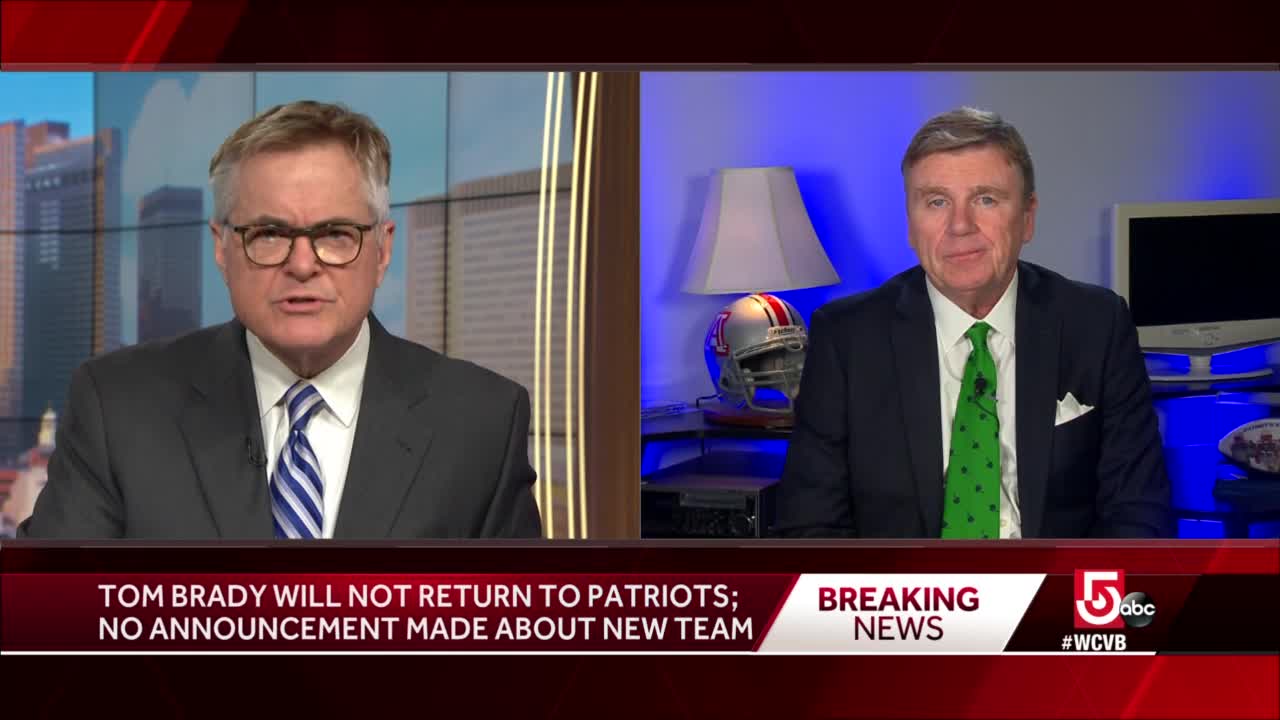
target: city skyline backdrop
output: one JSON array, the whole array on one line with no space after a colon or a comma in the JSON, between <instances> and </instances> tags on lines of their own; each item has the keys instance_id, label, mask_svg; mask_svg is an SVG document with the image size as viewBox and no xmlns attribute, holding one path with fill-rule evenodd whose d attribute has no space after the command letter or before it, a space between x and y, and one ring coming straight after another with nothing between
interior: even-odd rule
<instances>
[{"instance_id":1,"label":"city skyline backdrop","mask_svg":"<svg viewBox=\"0 0 1280 720\"><path fill-rule=\"evenodd\" d=\"M390 331L521 376L531 369L515 345L532 344L532 338L499 337L511 323L490 324L496 313L468 307L484 300L485 263L506 269L522 263L528 275L503 293L522 318L532 305L533 279L527 257L536 240L537 170L541 165L548 75L540 73L0 73L0 126L53 128L90 154L79 158L73 175L90 183L57 191L96 211L61 211L55 221L49 207L0 214L0 245L49 265L50 252L77 253L87 274L72 283L64 271L32 282L34 263L17 273L9 314L26 322L0 322L0 336L17 336L28 357L56 349L64 358L18 407L0 407L0 418L36 420L45 406L60 407L71 370L95 352L222 322L233 317L226 289L212 259L212 239L206 226L213 204L207 183L208 159L227 135L258 111L279 103L304 98L341 102L372 117L389 136L393 149L391 192L397 232L392 264L375 300L374 311ZM94 286L73 309L49 284ZM561 159L572 150L572 109L565 93ZM11 370L27 378L0 377L0 386L30 382L34 371L16 362ZM43 333L44 304L70 319ZM406 333L409 292L416 292L416 328ZM407 264L413 260L415 289L406 287ZM101 150L109 146L110 172L103 173ZM463 227L468 227L466 248L479 241L478 249L463 252ZM0 458L25 448L0 448ZM27 183L39 174L24 168ZM568 189L568 173L563 171L560 184Z\"/></svg>"},{"instance_id":2,"label":"city skyline backdrop","mask_svg":"<svg viewBox=\"0 0 1280 720\"><path fill-rule=\"evenodd\" d=\"M121 342L127 345L137 341L139 201L147 194L165 186L201 188L206 217L196 224L202 228L213 205L207 182L208 161L223 139L253 114L276 104L304 98L341 102L372 117L390 138L393 149L391 192L398 232L391 265L375 301L374 311L391 331L402 334L405 328L404 247L408 205L426 197L444 203L448 188L471 181L540 167L547 77L542 73L34 73L0 72L0 123L19 119L30 125L45 121L66 122L74 139L108 127L120 130L121 173L119 238L120 248ZM201 230L201 316L205 325L230 320L232 313L225 287L212 259L212 240L207 230ZM572 147L572 123L566 121L561 140L562 154ZM562 111L570 118L567 100Z\"/></svg>"}]
</instances>

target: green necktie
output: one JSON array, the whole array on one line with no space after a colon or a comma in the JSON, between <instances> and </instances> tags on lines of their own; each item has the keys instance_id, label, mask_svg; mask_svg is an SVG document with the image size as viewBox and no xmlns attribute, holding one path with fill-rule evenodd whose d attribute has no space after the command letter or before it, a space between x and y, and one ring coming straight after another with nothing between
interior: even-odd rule
<instances>
[{"instance_id":1,"label":"green necktie","mask_svg":"<svg viewBox=\"0 0 1280 720\"><path fill-rule=\"evenodd\" d=\"M953 422L946 478L942 538L999 539L1001 479L999 425L996 413L996 366L987 345L987 337L991 327L983 322L977 322L965 333L973 347L965 365L961 389Z\"/></svg>"}]
</instances>

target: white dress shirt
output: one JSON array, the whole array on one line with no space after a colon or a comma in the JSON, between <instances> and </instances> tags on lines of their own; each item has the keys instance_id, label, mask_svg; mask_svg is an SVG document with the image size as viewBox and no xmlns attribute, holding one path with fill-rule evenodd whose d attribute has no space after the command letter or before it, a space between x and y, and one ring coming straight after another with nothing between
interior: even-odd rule
<instances>
[{"instance_id":1,"label":"white dress shirt","mask_svg":"<svg viewBox=\"0 0 1280 720\"><path fill-rule=\"evenodd\" d=\"M992 328L988 335L987 343L996 367L996 399L999 428L1001 477L1000 536L1003 540L1021 538L1021 520L1018 502L1015 405L1016 395L1016 356L1014 338L1018 280L1016 272L1014 279L987 317L980 319ZM948 465L952 427L963 379L963 370L973 344L964 336L971 326L980 321L956 305L933 286L932 281L925 281L933 310L938 348L942 433L943 469Z\"/></svg>"},{"instance_id":2,"label":"white dress shirt","mask_svg":"<svg viewBox=\"0 0 1280 720\"><path fill-rule=\"evenodd\" d=\"M336 363L309 380L323 399L322 407L314 413L305 429L305 433L318 461L323 482L323 538L332 539L351 455L368 356L370 331L367 318L351 347ZM276 466L288 433L288 413L284 401L285 392L300 379L271 353L253 333L246 329L246 338L252 366L264 437L265 456L268 462L266 478L268 482Z\"/></svg>"}]
</instances>

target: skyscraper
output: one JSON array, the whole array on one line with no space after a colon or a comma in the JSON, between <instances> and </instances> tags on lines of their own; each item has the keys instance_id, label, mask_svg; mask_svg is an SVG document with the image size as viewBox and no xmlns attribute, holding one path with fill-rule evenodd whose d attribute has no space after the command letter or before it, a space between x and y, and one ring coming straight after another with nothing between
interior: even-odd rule
<instances>
[{"instance_id":1,"label":"skyscraper","mask_svg":"<svg viewBox=\"0 0 1280 720\"><path fill-rule=\"evenodd\" d=\"M205 228L203 224L203 192L201 188L163 186L144 196L139 203L138 262L137 304L138 308L137 342L141 342L180 335L198 329L201 324L202 275L201 270L202 240Z\"/></svg>"},{"instance_id":2,"label":"skyscraper","mask_svg":"<svg viewBox=\"0 0 1280 720\"><path fill-rule=\"evenodd\" d=\"M24 276L21 232L25 221L25 127L22 120L0 123L0 464L19 450L21 436L15 419L23 414L22 397Z\"/></svg>"},{"instance_id":3,"label":"skyscraper","mask_svg":"<svg viewBox=\"0 0 1280 720\"><path fill-rule=\"evenodd\" d=\"M121 173L119 131L110 128L78 139L67 139L64 125L44 123L29 128L27 139L43 140L43 144L26 148L30 163L26 169L24 280L26 289L23 404L26 417L39 417L50 407L61 413L72 371L90 356L117 348L120 343L120 261L119 217Z\"/></svg>"},{"instance_id":4,"label":"skyscraper","mask_svg":"<svg viewBox=\"0 0 1280 720\"><path fill-rule=\"evenodd\" d=\"M469 181L452 186L447 206L436 198L426 198L409 208L405 285L407 338L459 358L470 360L520 383L533 393L538 229L541 168ZM567 298L567 241L570 210L568 192L558 191L555 221L556 251L550 276L543 278L551 281L553 317L562 319ZM559 430L564 404L565 323L557 319L543 339L554 348L550 355L550 387L555 428ZM558 170L561 177L568 177L572 166L565 164Z\"/></svg>"},{"instance_id":5,"label":"skyscraper","mask_svg":"<svg viewBox=\"0 0 1280 720\"><path fill-rule=\"evenodd\" d=\"M70 135L69 123L45 121L26 127L24 158L24 167L32 166L36 148L55 142L66 141Z\"/></svg>"},{"instance_id":6,"label":"skyscraper","mask_svg":"<svg viewBox=\"0 0 1280 720\"><path fill-rule=\"evenodd\" d=\"M405 336L440 352L445 352L445 236L446 204L442 196L421 199L407 208L408 222L404 230L406 261L405 288Z\"/></svg>"}]
</instances>

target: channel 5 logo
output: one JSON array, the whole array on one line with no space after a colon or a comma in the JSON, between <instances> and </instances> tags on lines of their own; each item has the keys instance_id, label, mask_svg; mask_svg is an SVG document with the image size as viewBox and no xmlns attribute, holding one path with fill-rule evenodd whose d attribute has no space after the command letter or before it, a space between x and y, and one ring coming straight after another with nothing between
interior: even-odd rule
<instances>
[{"instance_id":1,"label":"channel 5 logo","mask_svg":"<svg viewBox=\"0 0 1280 720\"><path fill-rule=\"evenodd\" d=\"M1131 627L1145 627L1153 622L1156 609L1154 604L1146 594L1141 592L1125 593L1125 574L1123 570L1076 570L1074 574L1074 627L1080 629L1099 629Z\"/></svg>"}]
</instances>

